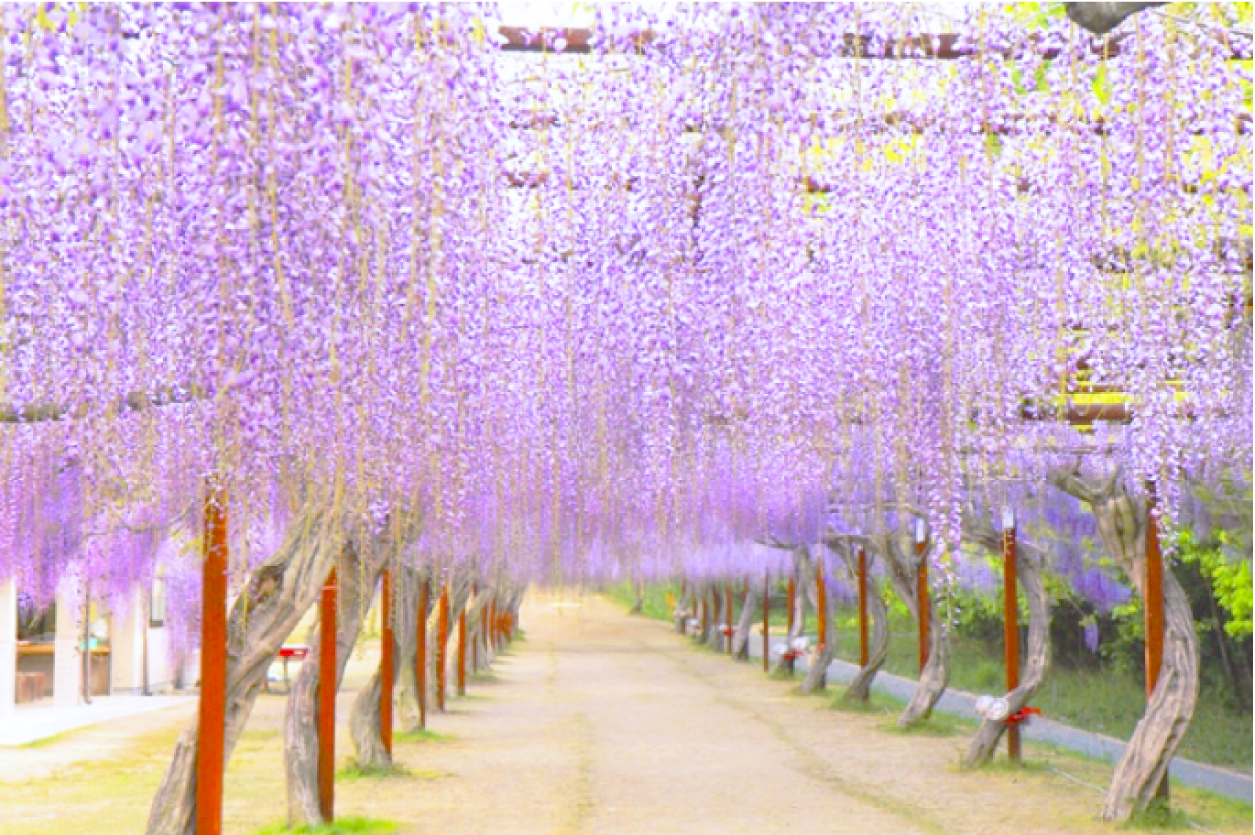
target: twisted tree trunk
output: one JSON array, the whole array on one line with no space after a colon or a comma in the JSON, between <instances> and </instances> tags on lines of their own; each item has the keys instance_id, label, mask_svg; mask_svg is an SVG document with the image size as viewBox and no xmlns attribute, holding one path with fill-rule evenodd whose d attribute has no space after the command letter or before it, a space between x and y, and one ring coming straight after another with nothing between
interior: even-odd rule
<instances>
[{"instance_id":1,"label":"twisted tree trunk","mask_svg":"<svg viewBox=\"0 0 1255 835\"><path fill-rule=\"evenodd\" d=\"M929 652L927 661L919 676L917 686L907 706L897 721L898 727L909 728L926 719L948 685L949 671L949 652L948 637L942 629L937 607L931 604L928 608L929 636ZM921 567L928 558L927 548L922 557L909 559L903 554L894 538L883 537L881 552L886 556L886 566L891 585L907 606L913 617L918 621L921 602L917 595L918 575Z\"/></svg>"},{"instance_id":2,"label":"twisted tree trunk","mask_svg":"<svg viewBox=\"0 0 1255 835\"><path fill-rule=\"evenodd\" d=\"M245 589L234 602L228 621L229 648L227 662L225 756L229 760L277 652L308 609L315 602L343 544L340 524L328 507L310 507L293 522L279 550L251 574ZM193 835L195 827L196 795L196 761L198 754L198 729L195 719L177 741L175 751L153 801L146 830L147 835Z\"/></svg>"},{"instance_id":3,"label":"twisted tree trunk","mask_svg":"<svg viewBox=\"0 0 1255 835\"><path fill-rule=\"evenodd\" d=\"M1199 686L1199 644L1188 599L1171 570L1163 572L1164 633L1162 662L1157 683L1144 712L1116 768L1101 814L1105 820L1124 820L1147 809L1159 792L1167 774L1168 766L1189 726L1197 701ZM1058 488L1092 506L1105 552L1120 566L1145 601L1146 581L1146 539L1148 514L1146 500L1134 500L1122 485L1119 471L1101 483L1082 478L1075 469L1052 472L1049 480Z\"/></svg>"},{"instance_id":4,"label":"twisted tree trunk","mask_svg":"<svg viewBox=\"0 0 1255 835\"><path fill-rule=\"evenodd\" d=\"M751 635L752 626L755 620L758 606L758 596L753 584L746 582L746 589L732 648L734 657L738 660L749 660L749 643Z\"/></svg>"},{"instance_id":5,"label":"twisted tree trunk","mask_svg":"<svg viewBox=\"0 0 1255 835\"><path fill-rule=\"evenodd\" d=\"M825 641L817 646L811 657L807 674L800 688L801 692L806 693L825 690L827 682L827 672L833 661L834 655L835 637L833 620L834 610L832 595L824 594L824 605L820 607L817 584L824 581L819 570L811 570L806 589L806 595L814 606L817 616L822 622L821 634L826 636ZM808 569L810 567L809 548L807 554Z\"/></svg>"},{"instance_id":6,"label":"twisted tree trunk","mask_svg":"<svg viewBox=\"0 0 1255 835\"><path fill-rule=\"evenodd\" d=\"M350 733L356 752L356 762L361 769L386 769L392 765L392 758L383 743L381 721L382 669L373 674L368 683L356 696L351 707L349 721ZM404 681L407 669L413 681L413 660L416 649L416 632L417 598L420 582L414 569L403 568L397 575L395 586L396 604L392 608L394 619L393 633L395 642L393 680L399 684ZM409 699L413 700L413 715L417 716L417 694L414 687L408 692L398 685L394 691L394 699L402 705Z\"/></svg>"},{"instance_id":7,"label":"twisted tree trunk","mask_svg":"<svg viewBox=\"0 0 1255 835\"><path fill-rule=\"evenodd\" d=\"M315 826L327 823L322 814L318 781L319 742L318 733L319 707L319 672L322 662L319 637L323 625L320 617L307 642L310 649L292 685L284 715L284 760L287 790L289 822L292 826ZM364 557L355 546L346 548L337 571L336 690L340 687L347 662L357 641L365 614L386 560L380 548Z\"/></svg>"},{"instance_id":8,"label":"twisted tree trunk","mask_svg":"<svg viewBox=\"0 0 1255 835\"><path fill-rule=\"evenodd\" d=\"M634 615L642 614L643 609L644 595L643 583L638 576L633 580L634 596L634 601L628 613Z\"/></svg>"},{"instance_id":9,"label":"twisted tree trunk","mask_svg":"<svg viewBox=\"0 0 1255 835\"><path fill-rule=\"evenodd\" d=\"M712 582L707 588L707 596L710 602L710 615L704 640L706 646L717 651L722 651L724 635L723 628L728 619L728 615L725 611L725 596L720 590L718 584Z\"/></svg>"},{"instance_id":10,"label":"twisted tree trunk","mask_svg":"<svg viewBox=\"0 0 1255 835\"><path fill-rule=\"evenodd\" d=\"M806 585L809 581L807 567L809 562L804 545L790 548L793 558L794 593L792 601L792 625L788 630L784 650L773 666L772 674L792 676L795 666L793 657L788 657L793 650L793 644L802 634L804 627L806 593L805 592Z\"/></svg>"},{"instance_id":11,"label":"twisted tree trunk","mask_svg":"<svg viewBox=\"0 0 1255 835\"><path fill-rule=\"evenodd\" d=\"M675 629L678 634L686 634L688 621L696 610L693 604L694 596L694 586L693 582L686 582L684 586L680 599L672 616Z\"/></svg>"},{"instance_id":12,"label":"twisted tree trunk","mask_svg":"<svg viewBox=\"0 0 1255 835\"><path fill-rule=\"evenodd\" d=\"M883 597L873 584L868 583L866 602L873 624L869 643L867 664L862 665L843 696L844 701L866 703L870 696L870 689L876 676L887 660L890 632L888 627L887 610ZM841 557L851 575L857 578L858 564L850 546L838 537L829 537L824 543ZM870 570L875 549L864 543L866 567Z\"/></svg>"},{"instance_id":13,"label":"twisted tree trunk","mask_svg":"<svg viewBox=\"0 0 1255 835\"><path fill-rule=\"evenodd\" d=\"M1019 583L1025 595L1029 611L1029 621L1027 655L1020 684L1004 696L1009 706L1008 715L1013 714L1023 708L1035 694L1049 668L1050 654L1049 624L1049 598L1040 575L1041 557L1039 550L1021 541L1016 544L1017 556L1016 567ZM963 760L964 767L975 767L989 762L1007 728L1006 720L985 719L975 735ZM976 542L997 553L1002 554L1001 538L988 523L965 515L963 522L964 538Z\"/></svg>"}]
</instances>

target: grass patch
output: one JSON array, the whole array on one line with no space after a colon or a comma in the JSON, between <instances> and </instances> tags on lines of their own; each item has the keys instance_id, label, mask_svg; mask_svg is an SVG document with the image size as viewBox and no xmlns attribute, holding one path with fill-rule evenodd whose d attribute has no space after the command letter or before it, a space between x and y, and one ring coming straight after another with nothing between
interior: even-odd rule
<instances>
[{"instance_id":1,"label":"grass patch","mask_svg":"<svg viewBox=\"0 0 1255 835\"><path fill-rule=\"evenodd\" d=\"M403 765L395 762L387 765L378 766L374 765L363 765L355 760L349 760L336 774L336 780L352 781L363 779L374 779L401 776L410 776L410 770Z\"/></svg>"},{"instance_id":2,"label":"grass patch","mask_svg":"<svg viewBox=\"0 0 1255 835\"><path fill-rule=\"evenodd\" d=\"M1144 686L1131 675L1113 670L1086 671L1052 665L1032 702L1047 717L1081 729L1127 740L1145 711ZM1183 757L1251 773L1254 729L1251 713L1238 714L1225 707L1218 693L1203 687L1193 720L1178 753ZM961 635L952 635L949 688L980 694L999 694L1005 691L1004 672L999 652L977 640ZM883 671L915 680L918 673L917 638L913 622L896 612L891 617L890 651ZM857 659L857 613L847 606L837 613L836 657L848 662Z\"/></svg>"},{"instance_id":3,"label":"grass patch","mask_svg":"<svg viewBox=\"0 0 1255 835\"><path fill-rule=\"evenodd\" d=\"M404 731L394 733L394 741L413 742L424 742L445 743L454 741L457 738L451 734L438 732L425 729Z\"/></svg>"},{"instance_id":4,"label":"grass patch","mask_svg":"<svg viewBox=\"0 0 1255 835\"><path fill-rule=\"evenodd\" d=\"M347 817L329 824L316 826L302 826L295 828L289 828L284 824L276 824L253 831L252 835L373 835L377 833L388 833L396 831L399 826L393 821L355 817Z\"/></svg>"},{"instance_id":5,"label":"grass patch","mask_svg":"<svg viewBox=\"0 0 1255 835\"><path fill-rule=\"evenodd\" d=\"M60 741L83 729L84 728L75 728L22 744L16 747L24 749L37 749L47 747Z\"/></svg>"}]
</instances>

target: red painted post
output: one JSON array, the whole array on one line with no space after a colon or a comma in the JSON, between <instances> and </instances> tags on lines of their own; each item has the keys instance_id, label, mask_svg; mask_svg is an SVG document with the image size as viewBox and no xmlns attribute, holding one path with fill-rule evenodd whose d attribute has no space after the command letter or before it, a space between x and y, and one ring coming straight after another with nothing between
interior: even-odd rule
<instances>
[{"instance_id":1,"label":"red painted post","mask_svg":"<svg viewBox=\"0 0 1255 835\"><path fill-rule=\"evenodd\" d=\"M763 668L764 672L769 671L769 621L770 599L770 578L769 573L765 573L762 612L762 644Z\"/></svg>"},{"instance_id":2,"label":"red painted post","mask_svg":"<svg viewBox=\"0 0 1255 835\"><path fill-rule=\"evenodd\" d=\"M817 596L816 595L818 628L818 641L820 646L826 647L828 642L826 610L826 586L822 564L816 561L816 570Z\"/></svg>"},{"instance_id":3,"label":"red painted post","mask_svg":"<svg viewBox=\"0 0 1255 835\"><path fill-rule=\"evenodd\" d=\"M383 745L390 757L392 753L393 733L393 696L395 668L394 649L394 633L392 619L393 604L391 574L386 568L382 575L381 588L381 647L380 732Z\"/></svg>"},{"instance_id":4,"label":"red painted post","mask_svg":"<svg viewBox=\"0 0 1255 835\"><path fill-rule=\"evenodd\" d=\"M226 493L211 480L206 485L203 544L203 597L201 663L201 692L199 710L196 798L196 835L220 835L222 827L223 775L225 763L225 706L227 643L227 581L228 559Z\"/></svg>"},{"instance_id":5,"label":"red painted post","mask_svg":"<svg viewBox=\"0 0 1255 835\"><path fill-rule=\"evenodd\" d=\"M335 715L335 701L337 685L337 649L336 642L337 620L337 572L333 568L321 593L320 616L320 642L318 716L318 780L321 811L325 822L334 821Z\"/></svg>"},{"instance_id":6,"label":"red painted post","mask_svg":"<svg viewBox=\"0 0 1255 835\"><path fill-rule=\"evenodd\" d=\"M472 671L478 671L479 667L479 648L480 642L477 636L471 646L472 659L471 668ZM474 582L472 591L477 600L479 593L478 583ZM482 630L482 608L481 610L481 632Z\"/></svg>"},{"instance_id":7,"label":"red painted post","mask_svg":"<svg viewBox=\"0 0 1255 835\"><path fill-rule=\"evenodd\" d=\"M447 682L446 657L447 645L449 634L449 604L447 581L443 586L438 611L438 636L436 656L437 664L437 708L443 712L446 708L446 688Z\"/></svg>"},{"instance_id":8,"label":"red painted post","mask_svg":"<svg viewBox=\"0 0 1255 835\"><path fill-rule=\"evenodd\" d=\"M1019 684L1019 643L1016 560L1016 524L1013 511L1008 507L1003 514L1004 600L1004 653L1007 687L1007 692L1014 690ZM1009 759L1017 763L1021 761L1021 743L1019 725L1012 722L1007 729Z\"/></svg>"},{"instance_id":9,"label":"red painted post","mask_svg":"<svg viewBox=\"0 0 1255 835\"><path fill-rule=\"evenodd\" d=\"M795 583L794 579L791 575L788 581L788 599L787 622L787 635L792 637L795 619Z\"/></svg>"},{"instance_id":10,"label":"red painted post","mask_svg":"<svg viewBox=\"0 0 1255 835\"><path fill-rule=\"evenodd\" d=\"M457 692L459 696L464 696L466 692L466 681L467 667L466 662L467 640L466 617L465 607L463 608L458 620L458 652L457 675Z\"/></svg>"},{"instance_id":11,"label":"red painted post","mask_svg":"<svg viewBox=\"0 0 1255 835\"><path fill-rule=\"evenodd\" d=\"M916 557L918 562L917 581L917 603L919 646L919 669L921 674L929 658L930 624L930 604L928 590L928 569L926 557L927 541L923 520L917 520L916 531Z\"/></svg>"},{"instance_id":12,"label":"red painted post","mask_svg":"<svg viewBox=\"0 0 1255 835\"><path fill-rule=\"evenodd\" d=\"M1147 507L1146 552L1146 571L1144 597L1144 609L1146 685L1146 696L1149 704L1160 675L1162 666L1164 631L1163 591L1162 587L1163 565L1156 514L1156 501L1153 482L1149 486L1149 495ZM1168 772L1166 768L1156 796L1165 803L1169 800L1169 787Z\"/></svg>"},{"instance_id":13,"label":"red painted post","mask_svg":"<svg viewBox=\"0 0 1255 835\"><path fill-rule=\"evenodd\" d=\"M858 592L860 648L860 666L864 667L868 664L869 656L867 606L867 570L865 549L859 545L858 552Z\"/></svg>"},{"instance_id":14,"label":"red painted post","mask_svg":"<svg viewBox=\"0 0 1255 835\"><path fill-rule=\"evenodd\" d=\"M416 650L416 685L418 692L419 714L419 728L425 729L426 725L428 697L427 674L427 621L429 615L430 579L424 579L420 589L416 636L417 643Z\"/></svg>"}]
</instances>

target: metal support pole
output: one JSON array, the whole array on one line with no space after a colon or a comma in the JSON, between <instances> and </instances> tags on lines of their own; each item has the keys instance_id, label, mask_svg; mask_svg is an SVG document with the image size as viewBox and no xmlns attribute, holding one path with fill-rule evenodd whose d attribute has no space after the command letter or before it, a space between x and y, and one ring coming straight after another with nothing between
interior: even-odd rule
<instances>
[{"instance_id":1,"label":"metal support pole","mask_svg":"<svg viewBox=\"0 0 1255 835\"><path fill-rule=\"evenodd\" d=\"M334 568L321 592L320 615L320 641L318 713L318 780L321 812L325 822L334 821L335 718L335 702L337 686L337 576Z\"/></svg>"},{"instance_id":2,"label":"metal support pole","mask_svg":"<svg viewBox=\"0 0 1255 835\"><path fill-rule=\"evenodd\" d=\"M393 694L395 669L393 615L392 582L390 570L385 569L382 575L381 586L381 663L380 678L381 682L380 697L380 733L383 746L391 757L392 752L393 732Z\"/></svg>"},{"instance_id":3,"label":"metal support pole","mask_svg":"<svg viewBox=\"0 0 1255 835\"><path fill-rule=\"evenodd\" d=\"M227 648L227 580L228 560L226 492L210 480L207 484L204 514L202 634L201 653L201 689L197 745L196 812L196 835L221 835L222 825L223 775L225 763L225 703Z\"/></svg>"},{"instance_id":4,"label":"metal support pole","mask_svg":"<svg viewBox=\"0 0 1255 835\"><path fill-rule=\"evenodd\" d=\"M1004 657L1006 674L1007 692L1014 690L1019 685L1019 640L1016 563L1016 523L1013 511L1008 507L1003 513L1003 536L1002 541L1004 570ZM1007 727L1008 753L1010 760L1017 763L1021 762L1021 742L1018 724L1012 723Z\"/></svg>"}]
</instances>

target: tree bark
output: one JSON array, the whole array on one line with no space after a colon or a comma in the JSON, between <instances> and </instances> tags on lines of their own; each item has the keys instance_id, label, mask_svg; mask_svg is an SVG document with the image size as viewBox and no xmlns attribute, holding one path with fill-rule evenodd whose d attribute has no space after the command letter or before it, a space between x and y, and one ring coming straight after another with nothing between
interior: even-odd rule
<instances>
[{"instance_id":1,"label":"tree bark","mask_svg":"<svg viewBox=\"0 0 1255 835\"><path fill-rule=\"evenodd\" d=\"M795 546L790 548L793 558L794 593L792 603L793 612L792 625L787 634L784 649L773 666L773 674L792 676L795 666L793 657L786 657L792 650L794 641L802 635L805 623L806 585L809 581L808 572L809 561L805 546Z\"/></svg>"},{"instance_id":2,"label":"tree bark","mask_svg":"<svg viewBox=\"0 0 1255 835\"><path fill-rule=\"evenodd\" d=\"M1100 815L1106 820L1124 820L1148 808L1166 778L1168 766L1187 730L1196 706L1199 687L1199 643L1188 598L1171 570L1163 572L1164 632L1162 665L1157 683L1146 708L1116 768ZM1119 470L1100 483L1083 477L1074 469L1056 471L1050 475L1051 484L1091 506L1106 553L1121 567L1145 602L1147 506L1146 499L1134 500L1122 485Z\"/></svg>"},{"instance_id":3,"label":"tree bark","mask_svg":"<svg viewBox=\"0 0 1255 835\"><path fill-rule=\"evenodd\" d=\"M755 588L752 583L747 582L738 624L734 637L733 654L737 660L748 660L750 640L753 625L755 621L758 609L758 596Z\"/></svg>"},{"instance_id":4,"label":"tree bark","mask_svg":"<svg viewBox=\"0 0 1255 835\"><path fill-rule=\"evenodd\" d=\"M291 525L282 545L272 557L252 572L244 590L233 604L228 623L229 644L227 669L225 756L229 759L279 649L317 598L343 544L341 529L330 508L309 506ZM182 733L153 802L146 831L148 835L193 835L195 826L195 767L198 750L196 720Z\"/></svg>"},{"instance_id":5,"label":"tree bark","mask_svg":"<svg viewBox=\"0 0 1255 835\"><path fill-rule=\"evenodd\" d=\"M394 654L394 700L400 705L405 705L407 699L412 700L412 713L416 718L418 709L416 688L405 691L402 685L409 671L409 681L413 681L413 661L416 648L416 636L417 596L420 582L414 569L402 569L397 575L395 592L397 605L393 607L394 621L393 633L396 647ZM383 744L381 718L382 670L376 670L366 686L358 692L351 707L349 721L350 733L356 752L356 762L361 769L386 769L392 765L392 758ZM402 717L402 711L397 711L398 720Z\"/></svg>"},{"instance_id":6,"label":"tree bark","mask_svg":"<svg viewBox=\"0 0 1255 835\"><path fill-rule=\"evenodd\" d=\"M949 671L949 654L948 637L941 627L939 615L936 605L929 605L929 653L927 662L921 671L914 694L896 723L902 728L909 728L926 719L948 685ZM913 617L918 619L920 601L917 596L917 577L922 563L904 554L893 536L880 537L881 552L886 558L886 566L891 585L907 606ZM927 560L931 544L920 560Z\"/></svg>"},{"instance_id":7,"label":"tree bark","mask_svg":"<svg viewBox=\"0 0 1255 835\"><path fill-rule=\"evenodd\" d=\"M314 626L308 641L310 650L291 687L284 718L284 759L287 789L289 824L294 827L304 825L315 826L327 823L322 814L318 782L318 759L319 755L318 720L319 671L322 661L318 636L322 628L321 620ZM363 556L357 547L351 545L344 549L341 564L337 566L338 590L338 612L336 630L336 684L338 692L348 659L357 641L366 610L386 561L381 549L372 549L372 553Z\"/></svg>"},{"instance_id":8,"label":"tree bark","mask_svg":"<svg viewBox=\"0 0 1255 835\"><path fill-rule=\"evenodd\" d=\"M1016 567L1019 583L1024 593L1029 611L1027 651L1023 674L1019 685L1005 695L1010 715L1025 707L1039 687L1049 667L1050 659L1049 616L1049 599L1040 572L1042 558L1038 549L1022 541L1018 541ZM991 760L1007 727L1007 721L984 719L973 739L963 760L964 767L970 768L985 764ZM987 522L965 515L963 522L964 538L977 543L996 553L1002 554L1001 538Z\"/></svg>"},{"instance_id":9,"label":"tree bark","mask_svg":"<svg viewBox=\"0 0 1255 835\"><path fill-rule=\"evenodd\" d=\"M634 596L634 601L629 611L630 615L641 615L643 610L644 596L643 584L638 577L633 580Z\"/></svg>"},{"instance_id":10,"label":"tree bark","mask_svg":"<svg viewBox=\"0 0 1255 835\"><path fill-rule=\"evenodd\" d=\"M672 614L674 626L677 633L682 635L687 633L687 622L696 610L692 604L693 596L693 582L686 582L684 586L676 609Z\"/></svg>"},{"instance_id":11,"label":"tree bark","mask_svg":"<svg viewBox=\"0 0 1255 835\"><path fill-rule=\"evenodd\" d=\"M825 605L820 608L817 587L821 574L810 565L810 554L807 548L808 578L805 595L810 599L818 618L823 620L822 634L826 635L826 642L822 645L817 645L812 655L806 676L800 688L801 692L807 693L825 690L827 682L827 672L834 659L835 634L833 627L834 604L832 595L825 594Z\"/></svg>"},{"instance_id":12,"label":"tree bark","mask_svg":"<svg viewBox=\"0 0 1255 835\"><path fill-rule=\"evenodd\" d=\"M876 676L887 660L890 634L888 626L887 610L883 597L873 583L867 582L867 605L873 625L868 648L868 662L861 667L844 694L843 701L866 703L870 696L870 690ZM836 537L829 537L824 543L841 557L851 575L857 578L858 569L857 560L849 544ZM870 572L876 550L870 543L863 543L867 568Z\"/></svg>"},{"instance_id":13,"label":"tree bark","mask_svg":"<svg viewBox=\"0 0 1255 835\"><path fill-rule=\"evenodd\" d=\"M707 632L703 639L706 646L717 651L722 651L724 635L723 629L727 619L725 597L721 592L718 583L711 583L706 589L706 595L710 602L711 615L709 619Z\"/></svg>"}]
</instances>

